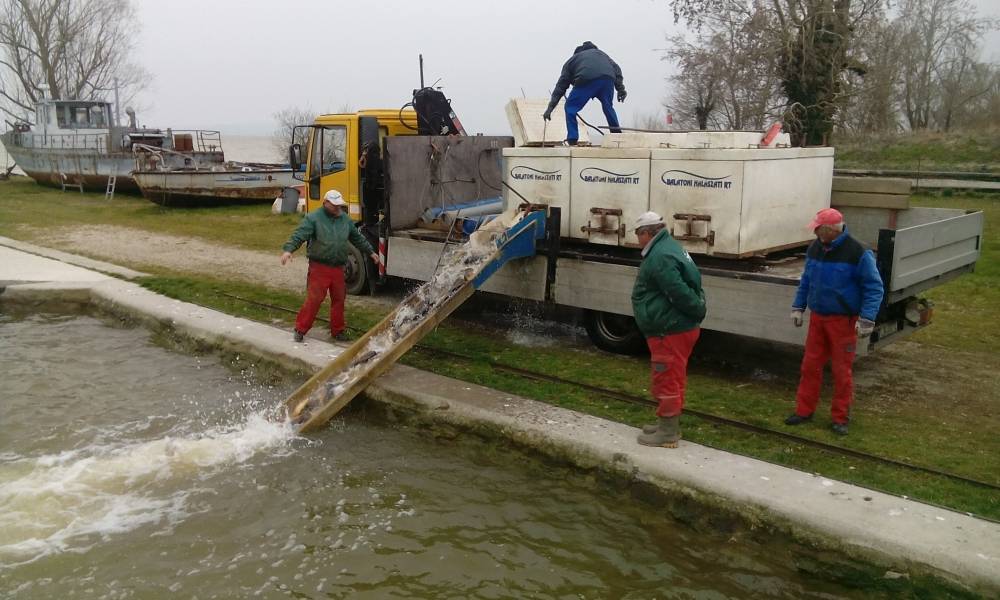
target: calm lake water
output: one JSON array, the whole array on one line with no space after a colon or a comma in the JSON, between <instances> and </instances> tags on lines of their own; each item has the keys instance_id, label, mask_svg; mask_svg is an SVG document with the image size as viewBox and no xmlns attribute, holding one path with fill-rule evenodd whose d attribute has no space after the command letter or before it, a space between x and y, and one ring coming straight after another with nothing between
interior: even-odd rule
<instances>
[{"instance_id":1,"label":"calm lake water","mask_svg":"<svg viewBox=\"0 0 1000 600\"><path fill-rule=\"evenodd\" d=\"M364 412L353 412L314 437L304 438L269 417L297 382L269 388L209 357L188 356L157 345L146 330L118 328L94 316L10 313L0 313L0 596L7 598L576 598L830 598L870 596L806 577L795 570L794 551L780 544L762 545L694 531L669 520L651 508L566 469L550 466L475 439L437 440L420 430L368 421Z\"/></svg>"}]
</instances>

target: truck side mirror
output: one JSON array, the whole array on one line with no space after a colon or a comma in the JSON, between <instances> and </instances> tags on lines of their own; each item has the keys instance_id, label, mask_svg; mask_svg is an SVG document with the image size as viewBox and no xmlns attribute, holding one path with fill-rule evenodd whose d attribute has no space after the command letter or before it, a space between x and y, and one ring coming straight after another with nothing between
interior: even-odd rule
<instances>
[{"instance_id":1,"label":"truck side mirror","mask_svg":"<svg viewBox=\"0 0 1000 600\"><path fill-rule=\"evenodd\" d=\"M301 144L296 143L289 145L289 164L292 171L301 171L303 165Z\"/></svg>"}]
</instances>

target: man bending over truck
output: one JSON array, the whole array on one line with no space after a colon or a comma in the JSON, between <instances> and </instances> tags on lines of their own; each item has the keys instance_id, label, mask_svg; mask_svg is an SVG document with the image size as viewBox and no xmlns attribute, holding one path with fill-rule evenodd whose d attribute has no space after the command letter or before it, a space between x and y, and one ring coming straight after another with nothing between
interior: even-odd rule
<instances>
[{"instance_id":1,"label":"man bending over truck","mask_svg":"<svg viewBox=\"0 0 1000 600\"><path fill-rule=\"evenodd\" d=\"M597 98L600 102L611 132L620 133L618 118L613 106L614 94L617 89L617 100L623 103L627 95L623 82L623 76L620 68L607 54L600 50L591 41L586 41L575 49L573 56L564 64L547 108L543 115L544 120L550 120L552 112L572 82L573 88L565 103L565 113L568 145L576 145L579 137L577 114L591 99Z\"/></svg>"},{"instance_id":2,"label":"man bending over truck","mask_svg":"<svg viewBox=\"0 0 1000 600\"><path fill-rule=\"evenodd\" d=\"M301 343L312 326L322 303L328 292L331 300L330 313L331 336L336 340L343 341L347 338L343 332L345 327L344 302L346 294L344 268L348 254L348 242L370 255L377 264L379 259L370 244L358 231L346 211L346 203L339 191L331 190L326 193L322 206L306 215L284 246L280 261L283 266L291 259L293 254L303 243L307 243L307 255L309 262L307 281L307 297L296 318L294 340Z\"/></svg>"},{"instance_id":3,"label":"man bending over truck","mask_svg":"<svg viewBox=\"0 0 1000 600\"><path fill-rule=\"evenodd\" d=\"M680 436L679 419L684 403L687 361L700 334L700 324L706 313L705 297L702 289L700 273L690 256L669 234L660 215L653 211L640 215L635 225L635 233L642 248L642 260L632 293L633 311L637 325L646 338L651 355L651 392L658 405L656 412L657 422L643 427L643 433L637 437L638 444L676 449Z\"/></svg>"},{"instance_id":4,"label":"man bending over truck","mask_svg":"<svg viewBox=\"0 0 1000 600\"><path fill-rule=\"evenodd\" d=\"M831 404L832 430L840 436L848 433L849 412L853 397L852 368L859 336L864 343L873 331L883 296L883 286L873 253L848 234L841 213L834 208L820 210L808 226L818 238L808 248L805 266L793 304L791 317L796 327L802 327L804 310L810 308L809 325L794 413L785 419L786 425L797 425L811 420L818 403L825 364L832 361L834 392Z\"/></svg>"}]
</instances>

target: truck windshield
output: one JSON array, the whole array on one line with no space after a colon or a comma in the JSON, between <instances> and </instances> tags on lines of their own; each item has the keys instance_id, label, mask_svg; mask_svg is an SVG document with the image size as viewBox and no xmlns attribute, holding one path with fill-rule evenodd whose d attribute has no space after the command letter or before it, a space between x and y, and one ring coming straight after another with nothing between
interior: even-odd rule
<instances>
[{"instance_id":1,"label":"truck windshield","mask_svg":"<svg viewBox=\"0 0 1000 600\"><path fill-rule=\"evenodd\" d=\"M311 154L310 174L314 177L317 173L321 176L340 171L345 170L346 144L346 126L325 126L316 130L313 136L313 146Z\"/></svg>"}]
</instances>

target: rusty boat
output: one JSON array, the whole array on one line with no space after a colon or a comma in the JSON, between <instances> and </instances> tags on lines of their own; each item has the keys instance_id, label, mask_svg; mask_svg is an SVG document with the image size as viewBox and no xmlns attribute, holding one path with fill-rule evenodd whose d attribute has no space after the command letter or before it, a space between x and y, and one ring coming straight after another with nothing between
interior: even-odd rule
<instances>
[{"instance_id":1,"label":"rusty boat","mask_svg":"<svg viewBox=\"0 0 1000 600\"><path fill-rule=\"evenodd\" d=\"M110 103L101 101L57 100L44 97L36 103L33 123L26 120L12 124L12 128L0 137L9 154L24 173L40 184L65 188L69 186L90 191L140 192L132 173L137 154L155 149L162 157L164 168L183 168L185 164L220 165L225 162L219 132L203 130L178 130L138 127L133 110L126 109L130 124L118 127Z\"/></svg>"},{"instance_id":2,"label":"rusty boat","mask_svg":"<svg viewBox=\"0 0 1000 600\"><path fill-rule=\"evenodd\" d=\"M192 207L237 204L271 203L281 194L283 189L298 183L293 177L293 171L286 166L268 163L242 162L214 162L202 163L195 157L185 156L181 151L140 147L135 148L135 166L131 174L142 195L154 203L169 207Z\"/></svg>"}]
</instances>

